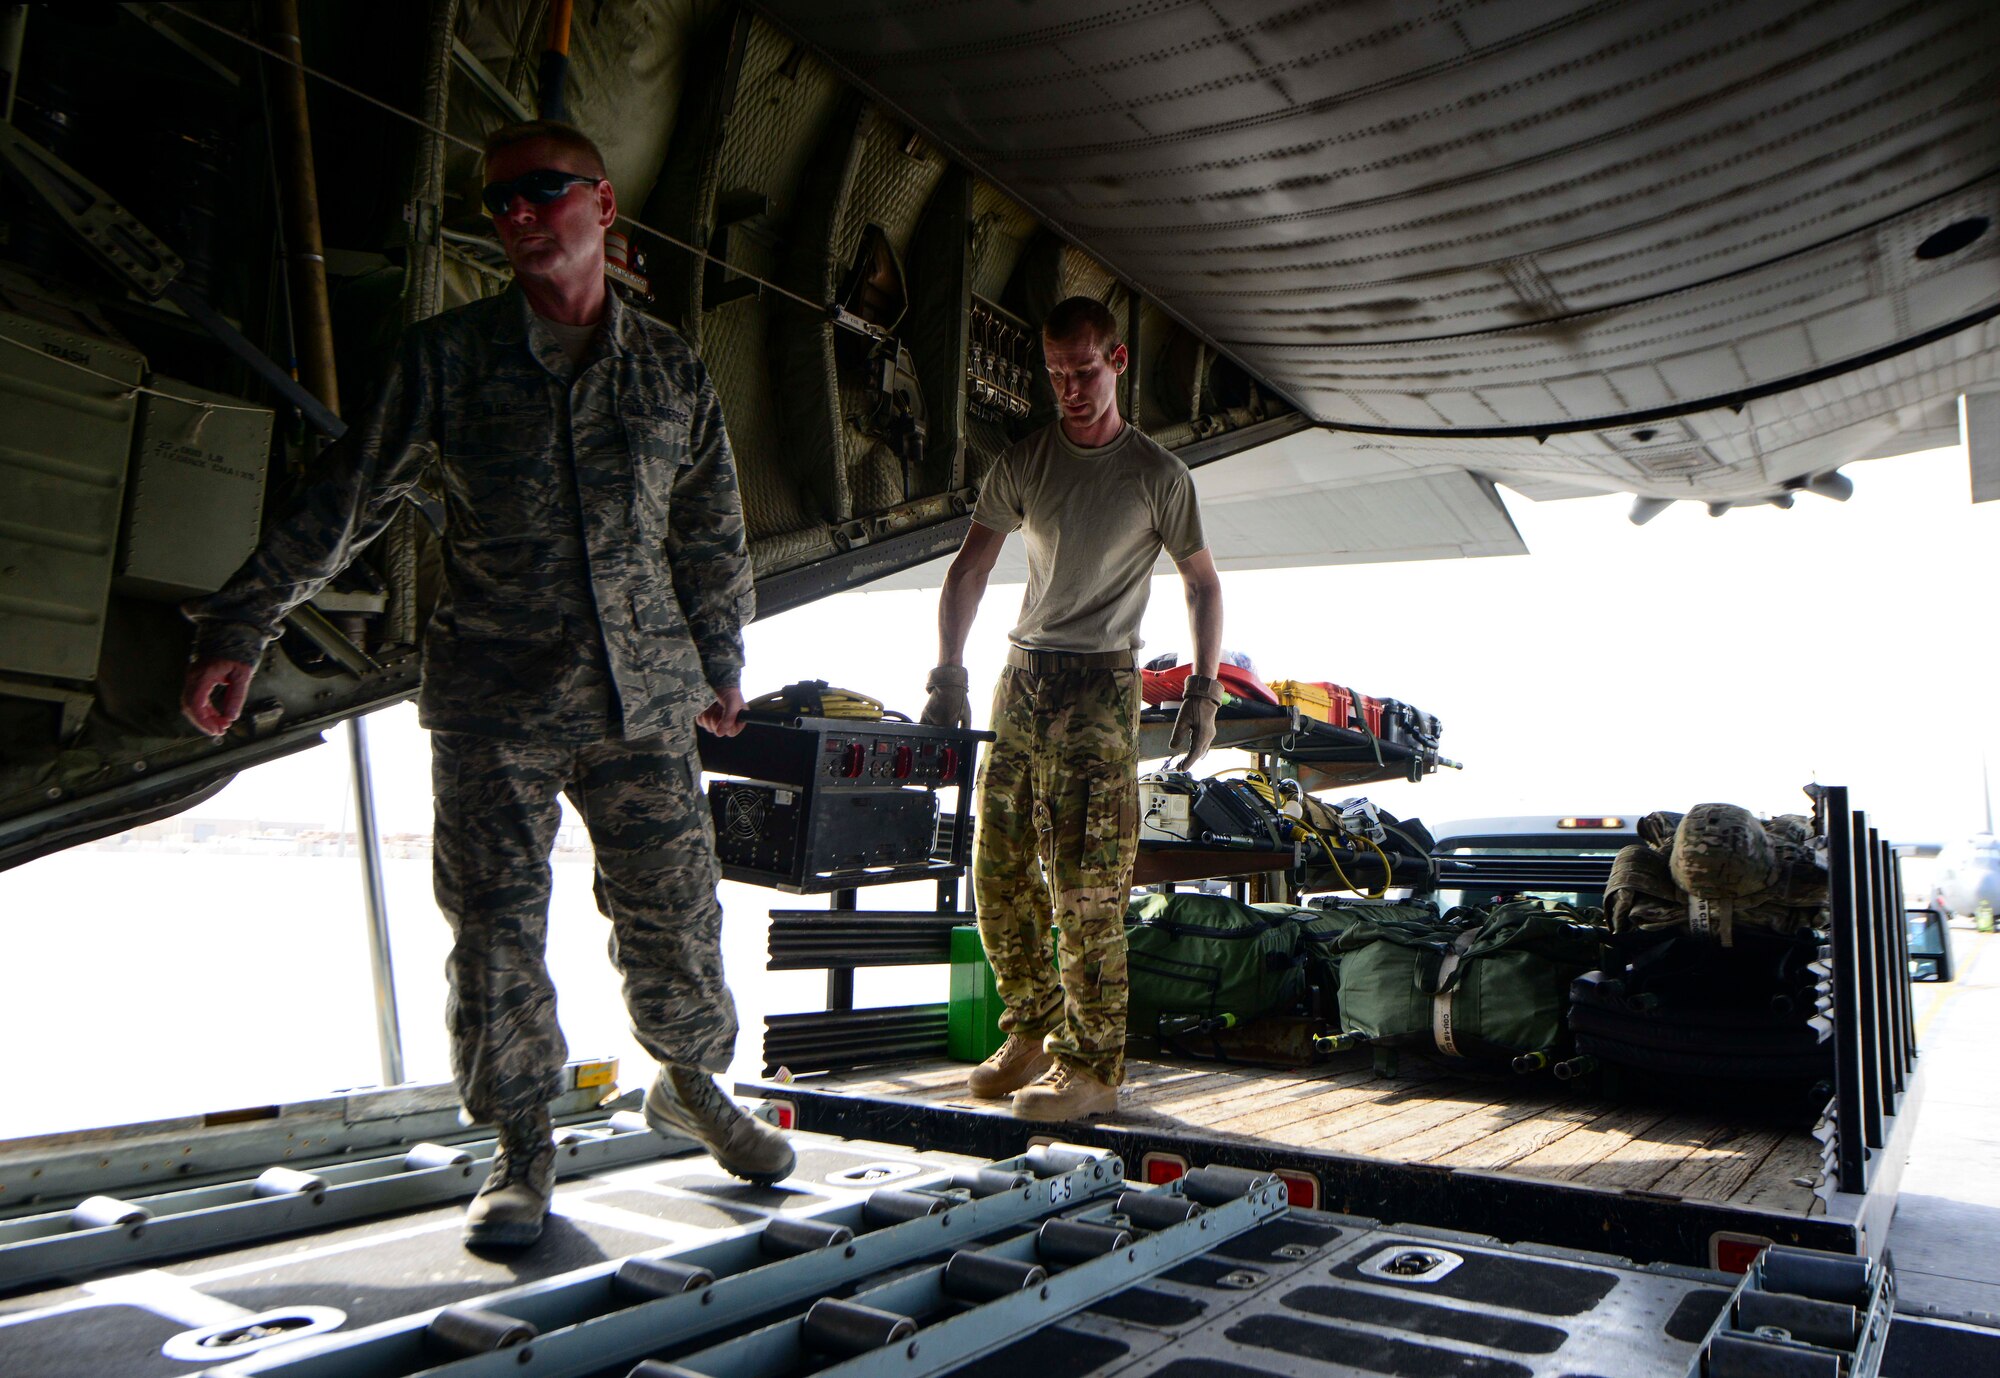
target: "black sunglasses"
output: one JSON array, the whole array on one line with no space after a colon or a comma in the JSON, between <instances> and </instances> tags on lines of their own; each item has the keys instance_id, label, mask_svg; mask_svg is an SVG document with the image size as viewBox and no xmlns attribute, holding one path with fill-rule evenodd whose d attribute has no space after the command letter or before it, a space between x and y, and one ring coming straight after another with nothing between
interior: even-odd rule
<instances>
[{"instance_id":1,"label":"black sunglasses","mask_svg":"<svg viewBox=\"0 0 2000 1378\"><path fill-rule=\"evenodd\" d=\"M535 205L549 204L560 198L575 184L595 185L606 179L551 169L536 169L509 181L485 184L481 194L481 202L490 215L497 218L505 214L513 199L518 196Z\"/></svg>"}]
</instances>

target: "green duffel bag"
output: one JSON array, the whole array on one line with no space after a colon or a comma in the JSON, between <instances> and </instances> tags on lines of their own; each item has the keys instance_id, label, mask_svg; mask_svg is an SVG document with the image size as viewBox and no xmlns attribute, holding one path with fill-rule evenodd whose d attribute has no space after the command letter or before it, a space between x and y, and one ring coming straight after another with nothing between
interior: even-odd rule
<instances>
[{"instance_id":1,"label":"green duffel bag","mask_svg":"<svg viewBox=\"0 0 2000 1378\"><path fill-rule=\"evenodd\" d=\"M1248 906L1218 895L1150 894L1134 901L1128 910L1129 1036L1154 1038L1228 1016L1238 1023L1298 1006L1306 988L1299 927L1294 916L1302 911L1284 905Z\"/></svg>"},{"instance_id":2,"label":"green duffel bag","mask_svg":"<svg viewBox=\"0 0 2000 1378\"><path fill-rule=\"evenodd\" d=\"M1344 1032L1387 1047L1421 1046L1455 1058L1502 1059L1555 1049L1563 1042L1570 981L1599 964L1601 930L1567 907L1526 900L1499 905L1489 912L1457 909L1432 922L1404 919L1355 925L1341 938L1340 1005Z\"/></svg>"},{"instance_id":3,"label":"green duffel bag","mask_svg":"<svg viewBox=\"0 0 2000 1378\"><path fill-rule=\"evenodd\" d=\"M1430 903L1395 903L1376 900L1348 900L1331 897L1316 898L1311 907L1295 911L1309 983L1326 991L1325 1013L1332 1016L1338 989L1343 937L1358 925L1381 923L1430 926L1439 922L1439 910Z\"/></svg>"}]
</instances>

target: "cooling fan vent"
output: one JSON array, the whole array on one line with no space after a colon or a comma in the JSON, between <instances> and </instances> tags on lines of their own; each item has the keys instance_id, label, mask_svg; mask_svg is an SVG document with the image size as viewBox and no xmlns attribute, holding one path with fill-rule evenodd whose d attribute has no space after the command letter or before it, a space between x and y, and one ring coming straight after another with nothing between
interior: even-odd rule
<instances>
[{"instance_id":1,"label":"cooling fan vent","mask_svg":"<svg viewBox=\"0 0 2000 1378\"><path fill-rule=\"evenodd\" d=\"M758 790L737 790L730 793L726 799L724 828L726 836L732 840L742 842L753 842L761 837L771 798L768 793Z\"/></svg>"}]
</instances>

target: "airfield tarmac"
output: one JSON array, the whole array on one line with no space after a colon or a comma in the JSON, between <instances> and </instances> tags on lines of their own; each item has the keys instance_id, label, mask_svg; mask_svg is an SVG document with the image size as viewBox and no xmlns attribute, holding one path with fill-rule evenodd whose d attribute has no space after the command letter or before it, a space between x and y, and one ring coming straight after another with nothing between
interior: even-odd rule
<instances>
[{"instance_id":1,"label":"airfield tarmac","mask_svg":"<svg viewBox=\"0 0 2000 1378\"><path fill-rule=\"evenodd\" d=\"M2000 1049L2000 939L1964 924L1951 933L1959 965L1954 983L1913 986L1926 1091L1888 1242L1896 1268L1900 1309L2000 1325L2000 1096L1996 1096L1996 1049Z\"/></svg>"}]
</instances>

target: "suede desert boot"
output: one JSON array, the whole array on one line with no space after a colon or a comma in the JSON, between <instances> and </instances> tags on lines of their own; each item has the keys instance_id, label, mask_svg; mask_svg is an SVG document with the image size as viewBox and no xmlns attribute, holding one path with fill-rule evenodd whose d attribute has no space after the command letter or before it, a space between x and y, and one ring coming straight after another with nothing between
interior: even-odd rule
<instances>
[{"instance_id":1,"label":"suede desert boot","mask_svg":"<svg viewBox=\"0 0 2000 1378\"><path fill-rule=\"evenodd\" d=\"M555 1181L555 1156L549 1112L544 1107L525 1120L500 1126L499 1149L492 1170L467 1210L463 1240L470 1247L515 1248L531 1245L541 1236Z\"/></svg>"},{"instance_id":2,"label":"suede desert boot","mask_svg":"<svg viewBox=\"0 0 2000 1378\"><path fill-rule=\"evenodd\" d=\"M703 1069L663 1063L642 1104L646 1119L657 1133L688 1137L701 1144L724 1170L759 1185L770 1185L790 1175L797 1162L793 1151L780 1131L741 1110Z\"/></svg>"},{"instance_id":3,"label":"suede desert boot","mask_svg":"<svg viewBox=\"0 0 2000 1378\"><path fill-rule=\"evenodd\" d=\"M1017 1118L1038 1121L1065 1121L1114 1112L1117 1107L1118 1089L1058 1061L1050 1071L1037 1082L1018 1091L1013 1098L1011 1114Z\"/></svg>"},{"instance_id":4,"label":"suede desert boot","mask_svg":"<svg viewBox=\"0 0 2000 1378\"><path fill-rule=\"evenodd\" d=\"M1044 1051L1041 1036L1031 1038L1010 1034L999 1048L969 1074L969 1090L974 1097L990 1099L1010 1095L1033 1082L1049 1070L1053 1062L1053 1056Z\"/></svg>"}]
</instances>

